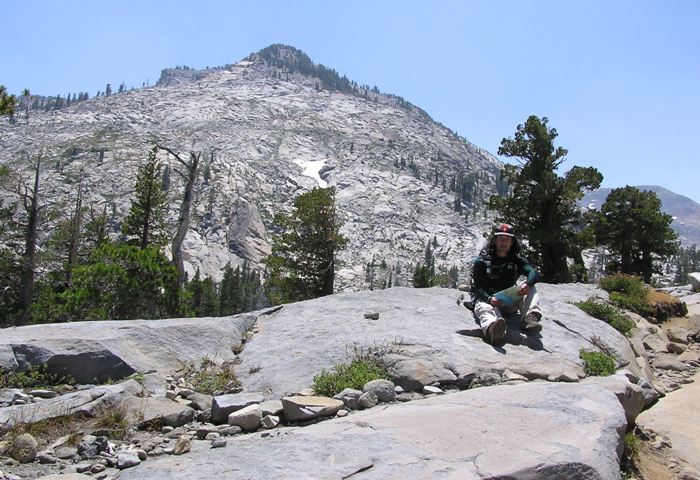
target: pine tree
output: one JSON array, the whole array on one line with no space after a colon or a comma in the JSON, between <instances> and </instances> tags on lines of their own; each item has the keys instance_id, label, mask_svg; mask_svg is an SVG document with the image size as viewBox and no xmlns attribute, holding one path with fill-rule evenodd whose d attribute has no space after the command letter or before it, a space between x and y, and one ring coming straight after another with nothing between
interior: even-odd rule
<instances>
[{"instance_id":1,"label":"pine tree","mask_svg":"<svg viewBox=\"0 0 700 480\"><path fill-rule=\"evenodd\" d=\"M44 208L40 201L41 191L41 179L43 154L39 153L33 160L27 156L26 160L33 170L33 180L29 182L19 174L4 166L0 166L0 187L10 193L17 199L16 208L5 208L2 213L7 219L7 225L1 230L8 230L4 233L12 237L3 243L13 252L8 260L9 264L16 262L17 269L12 273L17 277L15 281L10 283L18 286L16 311L21 312L14 320L19 324L26 323L30 318L30 309L34 296L34 285L38 260L37 247L41 212Z\"/></svg>"},{"instance_id":2,"label":"pine tree","mask_svg":"<svg viewBox=\"0 0 700 480\"><path fill-rule=\"evenodd\" d=\"M185 310L188 316L203 317L216 316L218 313L218 300L215 283L211 277L201 278L200 270L198 268L193 279L187 282L184 288L187 305Z\"/></svg>"},{"instance_id":3,"label":"pine tree","mask_svg":"<svg viewBox=\"0 0 700 480\"><path fill-rule=\"evenodd\" d=\"M297 197L294 201L292 214L279 213L275 217L275 223L280 232L273 237L272 254L265 259L270 274L267 285L270 298L277 303L301 300L332 294L335 275L335 254L348 242L339 232L341 224L337 216L335 206L335 187L316 188Z\"/></svg>"},{"instance_id":4,"label":"pine tree","mask_svg":"<svg viewBox=\"0 0 700 480\"><path fill-rule=\"evenodd\" d=\"M418 264L414 272L413 279L413 284L414 288L427 288L432 286L432 279L429 271L429 267L425 265Z\"/></svg>"},{"instance_id":5,"label":"pine tree","mask_svg":"<svg viewBox=\"0 0 700 480\"><path fill-rule=\"evenodd\" d=\"M177 296L172 294L171 286L176 282L176 270L160 251L158 247L150 246L143 248L125 244L117 245L105 243L95 250L89 261L73 270L73 286L61 296L69 319L90 320L151 318L164 318L177 312Z\"/></svg>"},{"instance_id":6,"label":"pine tree","mask_svg":"<svg viewBox=\"0 0 700 480\"><path fill-rule=\"evenodd\" d=\"M215 283L211 277L207 276L202 282L201 293L201 299L199 311L197 313L197 317L203 317L218 316L218 300Z\"/></svg>"},{"instance_id":7,"label":"pine tree","mask_svg":"<svg viewBox=\"0 0 700 480\"><path fill-rule=\"evenodd\" d=\"M4 85L0 85L0 116L13 115L17 104L17 100L15 95L11 95L7 93L6 87Z\"/></svg>"},{"instance_id":8,"label":"pine tree","mask_svg":"<svg viewBox=\"0 0 700 480\"><path fill-rule=\"evenodd\" d=\"M678 284L682 284L688 282L688 274L694 272L700 271L700 252L695 244L690 247L681 247L676 255L674 264L675 270L675 282Z\"/></svg>"},{"instance_id":9,"label":"pine tree","mask_svg":"<svg viewBox=\"0 0 700 480\"><path fill-rule=\"evenodd\" d=\"M229 261L224 269L224 275L219 290L219 311L220 315L232 315L241 312L240 303L240 268L237 266L235 272Z\"/></svg>"},{"instance_id":10,"label":"pine tree","mask_svg":"<svg viewBox=\"0 0 700 480\"><path fill-rule=\"evenodd\" d=\"M160 164L156 157L157 147L153 147L149 152L147 162L139 168L135 188L135 193L131 203L129 212L122 226L122 233L131 241L143 249L151 245L162 246L167 240L165 217L167 212L166 195L161 189Z\"/></svg>"},{"instance_id":11,"label":"pine tree","mask_svg":"<svg viewBox=\"0 0 700 480\"><path fill-rule=\"evenodd\" d=\"M187 295L187 301L188 305L187 312L188 316L198 316L202 301L202 283L199 267L195 273L194 277L185 285L184 289Z\"/></svg>"},{"instance_id":12,"label":"pine tree","mask_svg":"<svg viewBox=\"0 0 700 480\"><path fill-rule=\"evenodd\" d=\"M241 274L240 312L246 312L260 308L268 304L267 300L264 298L259 275L255 270L251 268L249 263L245 260Z\"/></svg>"},{"instance_id":13,"label":"pine tree","mask_svg":"<svg viewBox=\"0 0 700 480\"><path fill-rule=\"evenodd\" d=\"M17 252L12 246L14 233L10 227L13 222L12 216L14 209L12 205L6 207L0 206L0 287L2 291L0 295L0 328L11 326L14 322L14 318L19 314L20 283L18 273L21 269L20 257ZM0 179L6 172L5 166L0 166Z\"/></svg>"}]
</instances>

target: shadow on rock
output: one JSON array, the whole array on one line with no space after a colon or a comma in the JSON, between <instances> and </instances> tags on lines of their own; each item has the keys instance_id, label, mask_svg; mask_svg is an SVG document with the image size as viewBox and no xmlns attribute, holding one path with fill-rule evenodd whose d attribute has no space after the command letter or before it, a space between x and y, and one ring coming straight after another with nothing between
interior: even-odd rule
<instances>
[{"instance_id":1,"label":"shadow on rock","mask_svg":"<svg viewBox=\"0 0 700 480\"><path fill-rule=\"evenodd\" d=\"M503 346L508 345L525 346L533 350L538 351L546 350L543 345L541 332L537 332L528 334L524 333L520 328L520 316L517 314L506 317L507 327L503 345L492 347L497 351L501 353L507 353ZM475 328L457 330L456 333L464 336L480 338L487 343L482 330L479 326Z\"/></svg>"}]
</instances>

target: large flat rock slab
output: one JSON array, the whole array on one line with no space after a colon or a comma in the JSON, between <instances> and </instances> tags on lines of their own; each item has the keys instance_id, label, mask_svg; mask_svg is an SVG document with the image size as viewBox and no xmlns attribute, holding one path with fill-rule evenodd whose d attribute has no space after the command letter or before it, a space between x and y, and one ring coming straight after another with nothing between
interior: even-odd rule
<instances>
[{"instance_id":1,"label":"large flat rock slab","mask_svg":"<svg viewBox=\"0 0 700 480\"><path fill-rule=\"evenodd\" d=\"M198 362L204 355L221 362L235 358L232 348L241 346L244 333L254 324L256 316L245 314L231 317L146 320L76 322L59 324L36 325L2 329L0 333L0 360L4 366L24 369L31 364L46 364L50 372L71 375L79 383L100 383L110 379L120 379L132 373L156 370L164 374L174 373L187 362Z\"/></svg>"},{"instance_id":2,"label":"large flat rock slab","mask_svg":"<svg viewBox=\"0 0 700 480\"><path fill-rule=\"evenodd\" d=\"M505 346L497 348L485 343L471 312L458 302L462 292L442 288L418 289L401 287L384 290L346 293L286 305L274 314L258 317L257 332L241 354L242 363L237 371L245 391L261 392L268 398L279 398L307 387L321 370L352 358L353 349L383 349L391 366L390 371L404 388L419 390L423 385L437 382L467 385L477 375L486 372L502 374L506 369L531 379L543 379L553 381L576 381L585 376L579 354L581 348L595 350L597 344L602 344L614 353L620 366L638 370L629 342L624 336L602 321L591 317L569 302L584 300L593 295L608 296L605 292L592 285L580 284L552 285L538 284L544 315L542 333L529 337L519 331L517 318L511 316ZM377 320L365 318L367 312L380 313Z\"/></svg>"},{"instance_id":3,"label":"large flat rock slab","mask_svg":"<svg viewBox=\"0 0 700 480\"><path fill-rule=\"evenodd\" d=\"M225 448L211 450L207 442L195 442L192 452L185 456L152 458L137 469L121 471L116 477L124 480L135 479L187 478L191 480L217 478L237 479L250 478L283 479L289 478L360 479L450 478L459 479L494 479L498 478L607 480L620 478L619 461L626 424L624 411L615 394L594 382L575 384L535 382L519 385L482 388L360 412L306 427L283 428L270 433L233 437Z\"/></svg>"},{"instance_id":4,"label":"large flat rock slab","mask_svg":"<svg viewBox=\"0 0 700 480\"><path fill-rule=\"evenodd\" d=\"M694 382L668 394L659 402L649 409L641 413L637 418L636 423L644 431L666 437L671 441L673 455L696 471L700 473L700 409L697 404L700 399L700 372L693 377Z\"/></svg>"}]
</instances>

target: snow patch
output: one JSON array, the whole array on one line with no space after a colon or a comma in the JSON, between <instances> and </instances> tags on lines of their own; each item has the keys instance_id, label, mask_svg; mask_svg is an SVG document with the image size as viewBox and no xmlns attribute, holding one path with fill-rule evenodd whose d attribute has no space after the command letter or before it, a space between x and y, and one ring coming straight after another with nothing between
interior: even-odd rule
<instances>
[{"instance_id":1,"label":"snow patch","mask_svg":"<svg viewBox=\"0 0 700 480\"><path fill-rule=\"evenodd\" d=\"M325 160L306 161L302 160L294 160L294 163L300 166L303 171L303 175L316 179L320 187L325 188L327 187L327 182L321 178L319 173L321 169L325 166Z\"/></svg>"}]
</instances>

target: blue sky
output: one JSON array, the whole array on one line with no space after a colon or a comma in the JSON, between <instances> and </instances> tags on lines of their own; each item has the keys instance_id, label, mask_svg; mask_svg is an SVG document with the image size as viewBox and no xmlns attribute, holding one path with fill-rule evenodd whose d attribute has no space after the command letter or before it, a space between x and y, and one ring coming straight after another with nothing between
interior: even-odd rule
<instances>
[{"instance_id":1,"label":"blue sky","mask_svg":"<svg viewBox=\"0 0 700 480\"><path fill-rule=\"evenodd\" d=\"M354 80L403 97L427 111L434 118L494 155L503 136L512 136L516 127L530 115L547 116L559 133L558 144L570 150L563 171L574 165L597 167L605 177L603 186L658 184L700 202L700 156L695 139L700 136L700 2L689 0L470 1L356 0L351 2L311 1L122 0L118 2L26 0L3 0L0 4L5 19L0 50L0 81L14 94L28 87L33 93L51 95L86 91L92 96L110 82L114 88L124 81L128 87L156 82L162 68L184 65L196 68L232 63L273 43L285 43L301 49L315 61L332 68Z\"/></svg>"}]
</instances>

